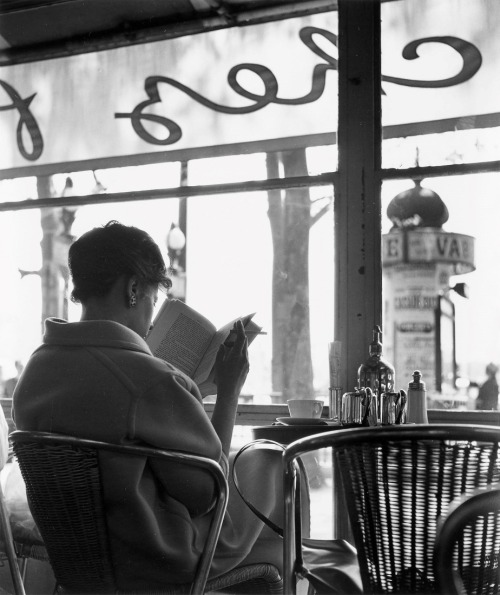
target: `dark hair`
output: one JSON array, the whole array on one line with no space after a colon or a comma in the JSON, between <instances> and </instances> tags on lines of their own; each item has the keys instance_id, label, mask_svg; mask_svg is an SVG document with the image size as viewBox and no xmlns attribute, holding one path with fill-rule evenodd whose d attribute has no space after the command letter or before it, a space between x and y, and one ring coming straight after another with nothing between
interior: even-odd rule
<instances>
[{"instance_id":1,"label":"dark hair","mask_svg":"<svg viewBox=\"0 0 500 595\"><path fill-rule=\"evenodd\" d=\"M171 288L172 283L167 274L167 268L158 246L146 232L136 227L123 225L116 221L110 221L106 225L92 229L81 236L70 246L68 260L73 283L72 300L76 302L84 302L90 297L100 297L106 295L117 280L124 275L137 275L145 284L157 285L165 289Z\"/></svg>"}]
</instances>

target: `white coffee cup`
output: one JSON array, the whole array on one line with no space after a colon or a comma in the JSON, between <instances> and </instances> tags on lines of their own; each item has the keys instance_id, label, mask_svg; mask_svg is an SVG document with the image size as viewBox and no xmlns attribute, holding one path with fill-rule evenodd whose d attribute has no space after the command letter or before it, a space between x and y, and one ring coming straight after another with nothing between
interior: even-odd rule
<instances>
[{"instance_id":1,"label":"white coffee cup","mask_svg":"<svg viewBox=\"0 0 500 595\"><path fill-rule=\"evenodd\" d=\"M319 418L321 415L323 407L323 401L311 399L289 399L287 402L291 417L308 418Z\"/></svg>"}]
</instances>

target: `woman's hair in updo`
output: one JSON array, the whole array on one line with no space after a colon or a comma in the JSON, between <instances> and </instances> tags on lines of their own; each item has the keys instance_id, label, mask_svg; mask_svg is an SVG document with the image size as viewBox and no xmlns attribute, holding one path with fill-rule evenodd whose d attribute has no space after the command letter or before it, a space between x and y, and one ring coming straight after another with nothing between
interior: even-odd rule
<instances>
[{"instance_id":1,"label":"woman's hair in updo","mask_svg":"<svg viewBox=\"0 0 500 595\"><path fill-rule=\"evenodd\" d=\"M123 225L113 220L103 226L95 228L84 234L73 243L69 250L69 267L73 282L72 300L76 302L85 302L88 298L105 296L121 276L137 275L144 283L167 289L173 284L167 274L167 268L158 246L146 232L136 227Z\"/></svg>"}]
</instances>

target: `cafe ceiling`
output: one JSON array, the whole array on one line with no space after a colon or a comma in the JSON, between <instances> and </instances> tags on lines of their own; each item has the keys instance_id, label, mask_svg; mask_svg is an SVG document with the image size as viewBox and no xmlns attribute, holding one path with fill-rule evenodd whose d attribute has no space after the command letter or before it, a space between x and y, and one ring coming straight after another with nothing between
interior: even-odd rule
<instances>
[{"instance_id":1,"label":"cafe ceiling","mask_svg":"<svg viewBox=\"0 0 500 595\"><path fill-rule=\"evenodd\" d=\"M234 26L243 26L276 20L294 16L300 16L337 9L337 0L11 0L0 0L0 66L36 61L154 41Z\"/></svg>"}]
</instances>

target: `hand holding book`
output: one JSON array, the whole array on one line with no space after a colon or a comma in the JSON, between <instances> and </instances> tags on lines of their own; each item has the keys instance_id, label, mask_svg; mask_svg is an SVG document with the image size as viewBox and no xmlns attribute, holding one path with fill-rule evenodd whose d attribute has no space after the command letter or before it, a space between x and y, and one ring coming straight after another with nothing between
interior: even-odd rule
<instances>
[{"instance_id":1,"label":"hand holding book","mask_svg":"<svg viewBox=\"0 0 500 595\"><path fill-rule=\"evenodd\" d=\"M229 336L226 340L219 348L216 358L214 369L213 380L217 387L217 402L221 399L237 399L245 382L249 370L248 349L248 342L243 324L241 320L237 320L234 324Z\"/></svg>"},{"instance_id":2,"label":"hand holding book","mask_svg":"<svg viewBox=\"0 0 500 595\"><path fill-rule=\"evenodd\" d=\"M214 379L214 369L217 353L220 346L225 342L230 345L236 339L233 330L235 320L231 321L222 327L218 329L206 318L180 300L167 299L160 309L153 323L153 327L146 340L153 354L172 364L192 378L198 385L203 396L216 393L217 389ZM254 312L240 319L243 325L249 345L263 329L252 320Z\"/></svg>"},{"instance_id":3,"label":"hand holding book","mask_svg":"<svg viewBox=\"0 0 500 595\"><path fill-rule=\"evenodd\" d=\"M263 335L268 334L260 330L255 330L248 328L244 328L245 334L250 343L256 337L254 336L261 334ZM231 347L235 344L237 334L234 328L232 328L227 338L223 344L227 347ZM243 319L242 322L243 324Z\"/></svg>"}]
</instances>

